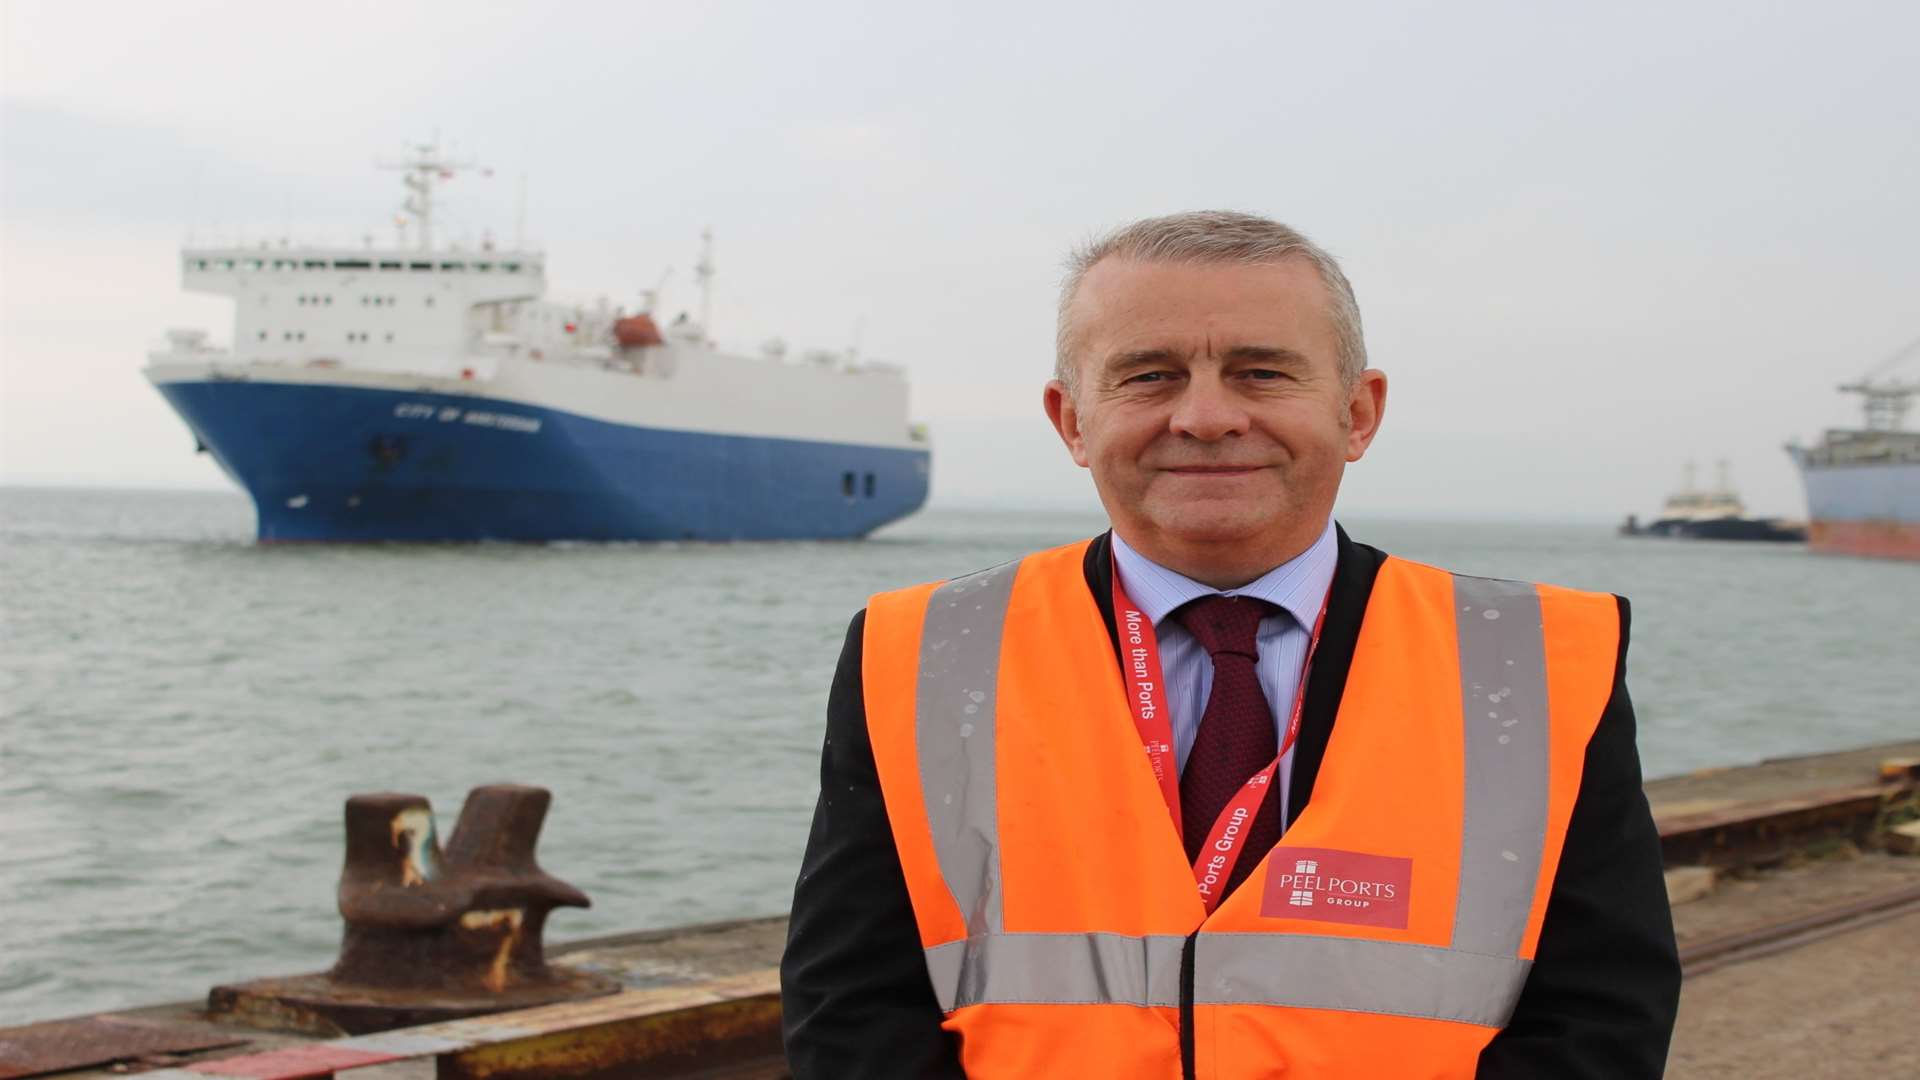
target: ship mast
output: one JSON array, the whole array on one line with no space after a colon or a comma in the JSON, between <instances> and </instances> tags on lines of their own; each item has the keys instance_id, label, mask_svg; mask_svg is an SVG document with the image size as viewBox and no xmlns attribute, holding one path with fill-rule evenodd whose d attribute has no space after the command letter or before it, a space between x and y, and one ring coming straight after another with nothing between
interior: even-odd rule
<instances>
[{"instance_id":1,"label":"ship mast","mask_svg":"<svg viewBox=\"0 0 1920 1080\"><path fill-rule=\"evenodd\" d=\"M712 285L715 269L713 258L713 230L709 227L702 230L702 245L700 258L693 268L701 293L700 329L710 344L714 340L711 324Z\"/></svg>"},{"instance_id":2,"label":"ship mast","mask_svg":"<svg viewBox=\"0 0 1920 1080\"><path fill-rule=\"evenodd\" d=\"M401 160L376 162L378 168L404 172L403 182L408 194L401 207L417 230L419 251L431 251L433 242L434 189L439 182L454 178L459 171L478 167L476 161L442 156L437 137L430 143L407 144ZM398 220L404 242L406 217ZM490 175L491 171L483 169L483 175Z\"/></svg>"}]
</instances>

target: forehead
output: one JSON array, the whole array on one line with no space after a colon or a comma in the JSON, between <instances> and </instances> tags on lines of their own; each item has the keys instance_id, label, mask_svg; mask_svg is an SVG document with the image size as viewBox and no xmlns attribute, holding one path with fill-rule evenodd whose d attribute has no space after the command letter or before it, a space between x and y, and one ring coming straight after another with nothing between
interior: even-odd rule
<instances>
[{"instance_id":1,"label":"forehead","mask_svg":"<svg viewBox=\"0 0 1920 1080\"><path fill-rule=\"evenodd\" d=\"M1083 361L1097 361L1110 352L1148 347L1193 348L1208 345L1217 348L1256 344L1287 348L1312 356L1334 357L1337 345L1327 292L1312 264L1302 257L1261 264L1161 262L1114 258L1101 261L1086 272L1067 314Z\"/></svg>"}]
</instances>

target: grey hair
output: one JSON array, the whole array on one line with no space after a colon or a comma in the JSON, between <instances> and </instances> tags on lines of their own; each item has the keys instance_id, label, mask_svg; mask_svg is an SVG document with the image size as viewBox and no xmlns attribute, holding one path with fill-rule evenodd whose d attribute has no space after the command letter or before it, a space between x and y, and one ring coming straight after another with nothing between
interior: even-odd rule
<instances>
[{"instance_id":1,"label":"grey hair","mask_svg":"<svg viewBox=\"0 0 1920 1080\"><path fill-rule=\"evenodd\" d=\"M1366 367L1366 353L1359 307L1351 286L1335 258L1299 232L1282 223L1256 215L1230 211L1192 211L1140 220L1124 226L1074 250L1067 261L1057 316L1055 376L1074 392L1078 374L1072 355L1076 343L1069 311L1087 271L1106 258L1124 258L1152 262L1270 264L1298 256L1313 265L1329 296L1329 315L1335 331L1342 382L1350 386Z\"/></svg>"}]
</instances>

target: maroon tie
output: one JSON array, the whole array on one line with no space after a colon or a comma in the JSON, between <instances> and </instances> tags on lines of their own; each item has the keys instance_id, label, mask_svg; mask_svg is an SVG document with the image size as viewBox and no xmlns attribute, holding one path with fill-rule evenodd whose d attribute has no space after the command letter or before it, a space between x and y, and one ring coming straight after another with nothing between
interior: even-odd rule
<instances>
[{"instance_id":1,"label":"maroon tie","mask_svg":"<svg viewBox=\"0 0 1920 1080\"><path fill-rule=\"evenodd\" d=\"M1261 600L1216 595L1198 599L1181 607L1173 614L1211 656L1214 667L1212 685L1201 721L1181 774L1181 808L1185 848L1189 862L1197 857L1218 815L1250 776L1272 763L1278 751L1275 721L1256 674L1257 632L1260 620L1274 608ZM1251 830L1229 883L1243 879L1266 851L1252 846L1260 830Z\"/></svg>"}]
</instances>

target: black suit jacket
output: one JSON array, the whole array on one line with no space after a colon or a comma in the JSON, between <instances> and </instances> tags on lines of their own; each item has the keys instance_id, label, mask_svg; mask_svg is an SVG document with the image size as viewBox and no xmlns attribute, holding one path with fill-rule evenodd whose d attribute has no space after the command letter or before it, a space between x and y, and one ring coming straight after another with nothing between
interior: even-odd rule
<instances>
[{"instance_id":1,"label":"black suit jacket","mask_svg":"<svg viewBox=\"0 0 1920 1080\"><path fill-rule=\"evenodd\" d=\"M1481 1080L1552 1077L1570 1080L1629 1080L1661 1076L1678 1002L1680 975L1655 828L1642 790L1633 714L1624 680L1629 607L1620 599L1621 636L1612 697L1591 741L1532 968L1513 1016L1480 1056ZM852 620L831 690L818 804L795 892L787 947L781 964L784 1035L796 1080L963 1076L954 1040L943 1030L880 789L866 724L861 675L864 611ZM1307 686L1286 814L1293 821L1308 804L1344 689L1368 598L1384 554L1339 532L1337 562L1320 649ZM1119 652L1112 608L1110 542L1104 534L1090 546L1083 570Z\"/></svg>"}]
</instances>

